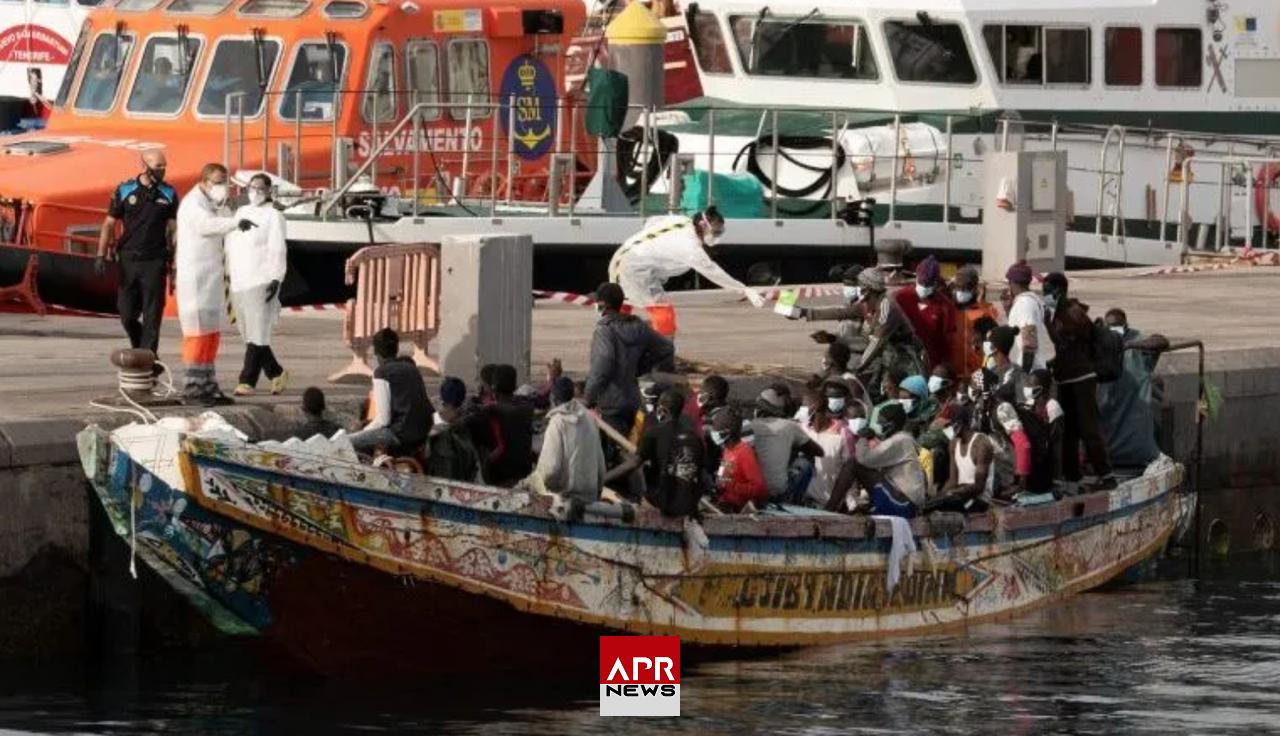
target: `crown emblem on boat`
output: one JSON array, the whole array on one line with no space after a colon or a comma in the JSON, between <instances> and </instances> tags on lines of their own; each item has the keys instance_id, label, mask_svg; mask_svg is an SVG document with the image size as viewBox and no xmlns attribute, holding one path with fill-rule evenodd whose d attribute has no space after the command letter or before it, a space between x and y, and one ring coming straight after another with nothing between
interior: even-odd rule
<instances>
[{"instance_id":1,"label":"crown emblem on boat","mask_svg":"<svg viewBox=\"0 0 1280 736\"><path fill-rule=\"evenodd\" d=\"M532 89L537 77L537 71L533 64L527 58L517 70L517 75L521 85L527 89Z\"/></svg>"}]
</instances>

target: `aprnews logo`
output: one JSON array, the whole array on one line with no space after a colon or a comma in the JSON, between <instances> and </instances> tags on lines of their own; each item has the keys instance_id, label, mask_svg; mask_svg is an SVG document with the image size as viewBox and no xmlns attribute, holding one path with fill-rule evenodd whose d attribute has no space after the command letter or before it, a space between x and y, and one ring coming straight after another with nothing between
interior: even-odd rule
<instances>
[{"instance_id":1,"label":"aprnews logo","mask_svg":"<svg viewBox=\"0 0 1280 736\"><path fill-rule=\"evenodd\" d=\"M680 640L677 636L600 636L600 716L680 716Z\"/></svg>"}]
</instances>

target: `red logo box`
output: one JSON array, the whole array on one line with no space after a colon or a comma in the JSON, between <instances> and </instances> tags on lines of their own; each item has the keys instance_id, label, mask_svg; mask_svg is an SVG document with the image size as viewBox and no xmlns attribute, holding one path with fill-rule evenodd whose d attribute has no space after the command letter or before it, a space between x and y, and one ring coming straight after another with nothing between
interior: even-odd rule
<instances>
[{"instance_id":1,"label":"red logo box","mask_svg":"<svg viewBox=\"0 0 1280 736\"><path fill-rule=\"evenodd\" d=\"M600 641L600 715L605 716L680 716L680 639L674 636L601 636Z\"/></svg>"}]
</instances>

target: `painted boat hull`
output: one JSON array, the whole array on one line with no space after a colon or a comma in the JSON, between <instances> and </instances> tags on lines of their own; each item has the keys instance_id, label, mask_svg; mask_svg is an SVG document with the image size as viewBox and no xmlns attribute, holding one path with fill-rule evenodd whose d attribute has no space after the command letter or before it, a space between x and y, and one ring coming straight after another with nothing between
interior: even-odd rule
<instances>
[{"instance_id":1,"label":"painted boat hull","mask_svg":"<svg viewBox=\"0 0 1280 736\"><path fill-rule=\"evenodd\" d=\"M577 524L556 521L546 500L520 493L387 473L322 457L266 451L252 446L187 437L175 459L182 479L169 485L99 432L92 452L81 451L94 487L122 537L143 540L137 554L194 600L226 631L261 634L322 672L388 657L408 669L549 666L575 652L594 652L594 636L607 631L679 635L688 644L722 647L793 647L894 635L931 634L1013 615L1102 584L1158 553L1176 526L1183 468L1173 463L1117 489L1041 507L959 519L946 516L913 522L923 552L891 591L885 582L890 526L863 518L821 514L710 518L692 528L641 509L632 523L589 515ZM403 627L406 622L429 622L423 631L456 631L480 624L484 637L420 637L406 644ZM129 530L128 498L136 499L133 531Z\"/></svg>"}]
</instances>

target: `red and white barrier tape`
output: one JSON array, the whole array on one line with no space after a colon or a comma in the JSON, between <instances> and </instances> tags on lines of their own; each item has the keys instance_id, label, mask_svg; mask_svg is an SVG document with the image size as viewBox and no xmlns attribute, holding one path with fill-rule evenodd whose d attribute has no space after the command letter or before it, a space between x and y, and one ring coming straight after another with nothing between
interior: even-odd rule
<instances>
[{"instance_id":1,"label":"red and white barrier tape","mask_svg":"<svg viewBox=\"0 0 1280 736\"><path fill-rule=\"evenodd\" d=\"M560 291L533 290L533 295L535 299L565 303L589 308L595 306L597 302L593 297L577 293ZM631 304L624 304L621 311L625 314L631 314L634 308Z\"/></svg>"},{"instance_id":2,"label":"red and white barrier tape","mask_svg":"<svg viewBox=\"0 0 1280 736\"><path fill-rule=\"evenodd\" d=\"M797 297L803 299L842 295L843 290L841 285L814 285L812 286L780 287L773 287L762 293L766 300L776 300L783 290L796 293Z\"/></svg>"},{"instance_id":3,"label":"red and white barrier tape","mask_svg":"<svg viewBox=\"0 0 1280 736\"><path fill-rule=\"evenodd\" d=\"M345 304L341 303L331 303L329 304L299 305L286 307L284 309L295 313L304 312L327 311L338 311L345 310Z\"/></svg>"},{"instance_id":4,"label":"red and white barrier tape","mask_svg":"<svg viewBox=\"0 0 1280 736\"><path fill-rule=\"evenodd\" d=\"M1218 271L1244 267L1269 267L1280 266L1280 251L1260 251L1250 248L1241 249L1235 258L1225 262L1172 266L1143 272L1137 275L1142 277L1151 276L1185 274Z\"/></svg>"}]
</instances>

